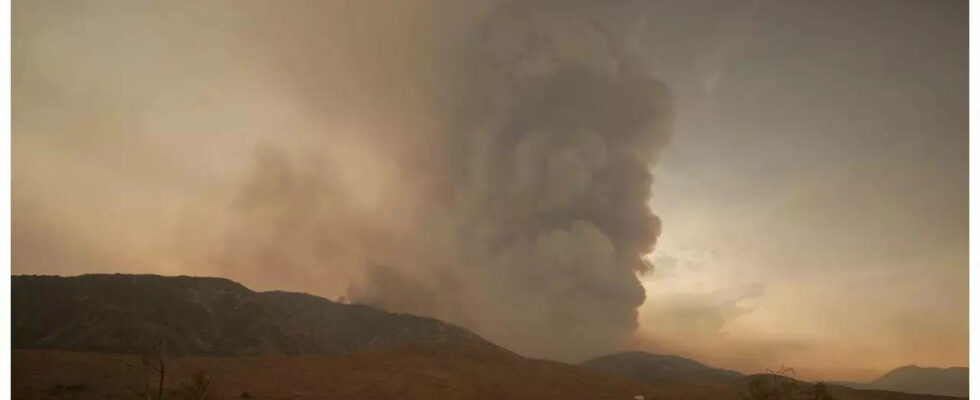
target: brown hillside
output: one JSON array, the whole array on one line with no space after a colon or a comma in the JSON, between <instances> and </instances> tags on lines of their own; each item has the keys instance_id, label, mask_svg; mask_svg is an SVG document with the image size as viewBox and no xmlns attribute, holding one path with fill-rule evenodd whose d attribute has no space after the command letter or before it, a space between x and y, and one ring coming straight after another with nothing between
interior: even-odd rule
<instances>
[{"instance_id":1,"label":"brown hillside","mask_svg":"<svg viewBox=\"0 0 980 400\"><path fill-rule=\"evenodd\" d=\"M396 348L341 355L238 357L166 357L165 399L175 398L172 392L197 371L210 375L214 389L212 399L240 399L245 392L252 399L388 399L411 400L449 399L523 399L534 400L617 399L630 400L641 393L646 399L669 400L697 399L708 400L738 400L745 391L748 380L759 376L751 376L741 380L719 380L702 377L665 379L653 385L618 378L585 368L556 362L528 359L503 350L482 346L450 344L415 344ZM145 376L139 356L40 350L14 350L12 362L12 392L15 399L144 399ZM859 390L829 385L829 393L837 400L938 400L952 398L871 390Z\"/></svg>"},{"instance_id":2,"label":"brown hillside","mask_svg":"<svg viewBox=\"0 0 980 400\"><path fill-rule=\"evenodd\" d=\"M165 359L167 368L165 399L172 397L171 391L195 372L204 372L210 375L215 388L214 399L237 399L247 392L253 399L399 399L403 400L456 399L619 399L630 400L636 394L652 395L649 386L612 377L571 365L556 362L527 359L505 351L470 345L427 344L406 346L394 349L333 356L263 357L186 357ZM19 399L130 399L143 398L144 375L139 356L39 350L15 350L13 354L13 397Z\"/></svg>"},{"instance_id":3,"label":"brown hillside","mask_svg":"<svg viewBox=\"0 0 980 400\"><path fill-rule=\"evenodd\" d=\"M387 312L373 307L339 303L308 294L281 292L256 292L228 279L179 276L171 277L148 275L99 274L73 277L43 276L12 276L12 344L13 348L88 351L127 354L142 354L161 334L167 354L224 356L330 354L382 348L417 342L452 343L494 346L477 335L462 328L431 318Z\"/></svg>"}]
</instances>

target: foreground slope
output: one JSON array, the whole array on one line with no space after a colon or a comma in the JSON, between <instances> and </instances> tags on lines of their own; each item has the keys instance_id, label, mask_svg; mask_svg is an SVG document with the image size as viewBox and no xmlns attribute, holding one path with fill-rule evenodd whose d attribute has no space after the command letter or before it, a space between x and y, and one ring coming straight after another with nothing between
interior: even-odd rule
<instances>
[{"instance_id":1,"label":"foreground slope","mask_svg":"<svg viewBox=\"0 0 980 400\"><path fill-rule=\"evenodd\" d=\"M653 394L648 385L608 376L572 365L524 358L513 353L484 346L455 344L417 344L400 347L341 355L242 357L166 357L165 398L194 372L203 372L211 377L214 398L297 399L399 399L403 400L456 399L563 399L616 399L631 400L636 395L644 395L648 400ZM17 350L13 352L12 390L14 399L45 399L55 395L71 399L144 398L145 375L139 356L80 352Z\"/></svg>"},{"instance_id":2,"label":"foreground slope","mask_svg":"<svg viewBox=\"0 0 980 400\"><path fill-rule=\"evenodd\" d=\"M144 352L160 334L166 354L195 355L288 355L341 353L418 342L458 343L489 346L493 345L467 330L430 318L391 313L367 306L343 304L306 294L279 292L255 292L228 279L117 274L113 275L86 275L75 277L38 276L13 276L12 281L12 348L34 349L83 350L135 354Z\"/></svg>"},{"instance_id":3,"label":"foreground slope","mask_svg":"<svg viewBox=\"0 0 980 400\"><path fill-rule=\"evenodd\" d=\"M750 379L770 380L770 376L751 376L733 380L667 380L653 385L608 375L598 371L558 362L528 359L501 349L478 345L429 343L339 355L236 357L165 357L166 372L163 398L178 398L171 393L197 372L210 376L212 399L248 398L261 399L389 399L412 400L451 399L471 400L512 399L545 400L612 399L631 400L637 395L659 400L741 400ZM97 353L37 350L14 350L12 357L12 395L18 399L98 399L145 398L146 375L140 356ZM948 398L881 391L870 391L831 386L828 392L837 400L936 400Z\"/></svg>"}]
</instances>

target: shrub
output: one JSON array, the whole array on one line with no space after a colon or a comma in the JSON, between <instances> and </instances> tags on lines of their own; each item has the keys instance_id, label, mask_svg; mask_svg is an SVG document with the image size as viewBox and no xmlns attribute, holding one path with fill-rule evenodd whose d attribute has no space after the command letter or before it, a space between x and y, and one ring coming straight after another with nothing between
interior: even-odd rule
<instances>
[{"instance_id":1,"label":"shrub","mask_svg":"<svg viewBox=\"0 0 980 400\"><path fill-rule=\"evenodd\" d=\"M202 372L197 372L192 374L190 380L182 382L176 393L176 398L179 400L207 400L211 398L212 394L212 383L210 377L206 374Z\"/></svg>"}]
</instances>

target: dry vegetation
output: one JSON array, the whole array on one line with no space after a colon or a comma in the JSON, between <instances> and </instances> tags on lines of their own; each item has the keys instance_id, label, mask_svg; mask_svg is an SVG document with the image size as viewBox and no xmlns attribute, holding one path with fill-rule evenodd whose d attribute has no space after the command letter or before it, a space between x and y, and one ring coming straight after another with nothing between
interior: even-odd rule
<instances>
[{"instance_id":1,"label":"dry vegetation","mask_svg":"<svg viewBox=\"0 0 980 400\"><path fill-rule=\"evenodd\" d=\"M673 378L650 384L630 381L569 364L524 358L509 352L473 345L417 344L388 350L329 356L265 357L167 357L163 399L190 400L243 399L352 399L363 400L386 399L412 400L449 399L513 399L554 400L595 399L633 399L635 395L658 400L702 399L707 400L741 400L750 395L749 383L755 380L769 380L772 375L754 375L741 380L718 381L706 378ZM145 376L140 356L82 352L30 350L14 350L13 355L13 397L17 399L146 399ZM881 391L856 390L827 384L827 394L838 400L923 400L948 398ZM792 381L800 391L796 399L827 399L812 396L814 387L804 382ZM780 400L787 397L773 397L760 390L761 397L748 397L752 399Z\"/></svg>"},{"instance_id":2,"label":"dry vegetation","mask_svg":"<svg viewBox=\"0 0 980 400\"><path fill-rule=\"evenodd\" d=\"M164 399L186 399L193 386L204 386L202 371L207 373L207 390L209 399L253 398L258 399L433 399L442 398L465 399L631 399L639 393L651 398L650 386L611 377L567 364L527 359L509 353L471 346L413 345L388 351L376 351L336 356L266 357L184 357L167 359L167 373L164 389ZM15 350L13 357L13 395L19 399L46 399L54 397L68 399L144 399L144 377L139 356L75 352ZM83 389L51 396L45 391L58 386L82 385Z\"/></svg>"}]
</instances>

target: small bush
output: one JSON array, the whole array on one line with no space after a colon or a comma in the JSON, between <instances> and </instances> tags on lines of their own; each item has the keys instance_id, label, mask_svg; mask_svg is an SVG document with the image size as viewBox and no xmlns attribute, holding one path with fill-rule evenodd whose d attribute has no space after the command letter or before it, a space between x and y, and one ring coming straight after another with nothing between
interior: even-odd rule
<instances>
[{"instance_id":1,"label":"small bush","mask_svg":"<svg viewBox=\"0 0 980 400\"><path fill-rule=\"evenodd\" d=\"M179 400L209 400L212 396L212 383L210 377L206 374L202 372L192 373L190 380L181 383L179 388L176 393L176 398Z\"/></svg>"}]
</instances>

